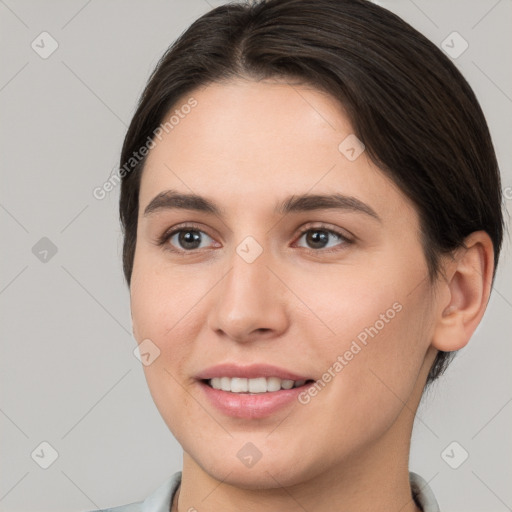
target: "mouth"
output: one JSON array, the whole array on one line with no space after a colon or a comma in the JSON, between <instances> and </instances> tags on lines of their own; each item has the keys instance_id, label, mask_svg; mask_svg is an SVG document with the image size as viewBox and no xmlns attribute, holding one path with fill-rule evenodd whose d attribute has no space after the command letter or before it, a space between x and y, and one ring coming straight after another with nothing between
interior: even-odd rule
<instances>
[{"instance_id":1,"label":"mouth","mask_svg":"<svg viewBox=\"0 0 512 512\"><path fill-rule=\"evenodd\" d=\"M234 418L252 420L268 418L279 411L298 403L298 397L315 381L311 379L301 380L282 379L277 377L260 377L248 378L223 376L197 380L207 401L220 412L224 415Z\"/></svg>"},{"instance_id":2,"label":"mouth","mask_svg":"<svg viewBox=\"0 0 512 512\"><path fill-rule=\"evenodd\" d=\"M294 403L298 403L298 398L315 380L311 378L311 373L296 373L285 368L265 363L255 363L248 365L237 363L226 362L207 368L194 376L203 395L209 404L223 414L230 417L250 420L268 418L282 409L291 407Z\"/></svg>"},{"instance_id":3,"label":"mouth","mask_svg":"<svg viewBox=\"0 0 512 512\"><path fill-rule=\"evenodd\" d=\"M288 390L298 388L305 387L314 382L313 379L300 380L282 379L278 377L266 377L246 378L221 376L208 379L201 379L201 382L213 389L219 390L236 394L247 394L252 395L278 392L282 390Z\"/></svg>"}]
</instances>

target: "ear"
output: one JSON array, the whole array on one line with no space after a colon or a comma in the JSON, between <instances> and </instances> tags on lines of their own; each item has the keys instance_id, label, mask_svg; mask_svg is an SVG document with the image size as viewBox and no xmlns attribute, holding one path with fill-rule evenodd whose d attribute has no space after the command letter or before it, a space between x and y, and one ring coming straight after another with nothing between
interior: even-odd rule
<instances>
[{"instance_id":1,"label":"ear","mask_svg":"<svg viewBox=\"0 0 512 512\"><path fill-rule=\"evenodd\" d=\"M465 247L456 250L453 258L445 267L446 280L442 281L439 285L442 289L438 296L442 298L438 305L438 316L432 341L432 345L439 350L448 352L458 350L466 346L484 314L490 295L494 265L494 253L492 241L487 233L483 231L478 231L470 234L464 241Z\"/></svg>"}]
</instances>

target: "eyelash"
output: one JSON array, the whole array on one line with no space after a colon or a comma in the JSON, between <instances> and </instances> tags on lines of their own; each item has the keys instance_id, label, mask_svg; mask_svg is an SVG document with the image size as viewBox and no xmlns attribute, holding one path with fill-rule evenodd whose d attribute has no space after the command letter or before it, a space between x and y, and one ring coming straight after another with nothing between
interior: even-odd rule
<instances>
[{"instance_id":1,"label":"eyelash","mask_svg":"<svg viewBox=\"0 0 512 512\"><path fill-rule=\"evenodd\" d=\"M162 246L164 250L180 255L185 256L189 254L197 253L201 249L190 249L192 250L177 249L167 243L174 235L181 232L196 231L206 234L208 237L213 238L211 236L198 226L193 224L185 224L187 225L178 226L169 231L164 232L161 236L157 238L156 243L158 246ZM302 248L309 252L317 254L319 253L328 254L343 250L347 246L353 244L355 241L350 239L339 231L335 230L324 225L317 226L310 226L301 230L298 236L297 240L301 239L303 235L311 231L321 231L333 234L341 240L341 248L320 249Z\"/></svg>"}]
</instances>

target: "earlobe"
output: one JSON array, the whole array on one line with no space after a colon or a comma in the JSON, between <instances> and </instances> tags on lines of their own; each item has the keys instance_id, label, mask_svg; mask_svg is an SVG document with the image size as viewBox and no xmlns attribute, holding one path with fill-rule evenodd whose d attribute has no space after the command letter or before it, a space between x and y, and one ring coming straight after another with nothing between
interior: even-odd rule
<instances>
[{"instance_id":1,"label":"earlobe","mask_svg":"<svg viewBox=\"0 0 512 512\"><path fill-rule=\"evenodd\" d=\"M494 254L492 242L488 234L483 231L477 231L468 236L465 240L465 246L455 251L454 257L447 265L446 280L439 285L447 292L439 295L448 298L438 304L439 312L432 341L432 345L439 350L449 352L458 350L466 346L484 314L490 295L494 265Z\"/></svg>"}]
</instances>

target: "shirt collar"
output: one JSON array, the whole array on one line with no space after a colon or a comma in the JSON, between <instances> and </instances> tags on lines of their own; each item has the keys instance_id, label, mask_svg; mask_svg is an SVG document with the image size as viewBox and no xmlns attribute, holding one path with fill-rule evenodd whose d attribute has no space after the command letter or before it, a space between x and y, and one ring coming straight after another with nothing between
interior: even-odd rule
<instances>
[{"instance_id":1,"label":"shirt collar","mask_svg":"<svg viewBox=\"0 0 512 512\"><path fill-rule=\"evenodd\" d=\"M169 512L174 495L178 488L181 481L182 473L183 472L179 471L175 473L162 484L149 496L144 501L142 507L142 512ZM410 481L412 493L415 500L422 509L422 512L440 512L440 510L434 494L427 481L417 474L413 472L409 472Z\"/></svg>"},{"instance_id":2,"label":"shirt collar","mask_svg":"<svg viewBox=\"0 0 512 512\"><path fill-rule=\"evenodd\" d=\"M439 506L434 494L427 481L417 474L413 472L409 472L410 481L412 493L415 500L423 511L421 512L440 512Z\"/></svg>"},{"instance_id":3,"label":"shirt collar","mask_svg":"<svg viewBox=\"0 0 512 512\"><path fill-rule=\"evenodd\" d=\"M141 512L169 512L173 497L181 481L182 472L180 471L175 473L162 484L150 495L144 500L141 508Z\"/></svg>"}]
</instances>

